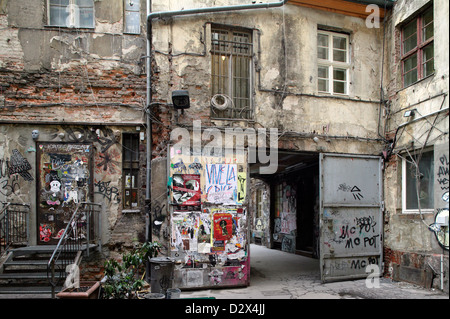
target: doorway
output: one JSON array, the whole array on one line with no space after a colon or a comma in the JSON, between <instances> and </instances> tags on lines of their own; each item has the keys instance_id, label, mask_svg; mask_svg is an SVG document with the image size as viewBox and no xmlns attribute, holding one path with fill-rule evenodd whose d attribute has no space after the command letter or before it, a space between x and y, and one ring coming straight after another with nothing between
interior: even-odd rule
<instances>
[{"instance_id":1,"label":"doorway","mask_svg":"<svg viewBox=\"0 0 450 319\"><path fill-rule=\"evenodd\" d=\"M318 258L319 254L318 250L319 212L319 153L278 151L278 171L272 175L261 175L257 173L259 165L250 166L251 171L252 185L251 211L257 215L252 218L252 228L251 232L253 243L263 245L270 248L314 258ZM261 214L261 207L267 207L268 209ZM265 196L258 196L262 191ZM268 216L263 219L261 215Z\"/></svg>"},{"instance_id":2,"label":"doorway","mask_svg":"<svg viewBox=\"0 0 450 319\"><path fill-rule=\"evenodd\" d=\"M37 220L36 224L37 230L37 243L40 245L53 245L57 244L79 202L92 201L93 197L93 177L92 173L93 161L93 149L91 144L75 143L49 143L39 142L37 149Z\"/></svg>"},{"instance_id":3,"label":"doorway","mask_svg":"<svg viewBox=\"0 0 450 319\"><path fill-rule=\"evenodd\" d=\"M270 190L270 216L266 231L269 233L269 248L306 256L320 260L321 281L335 281L362 278L367 277L367 271L378 267L378 273L381 273L383 240L382 201L382 159L378 156L347 154L328 154L293 152L285 152L279 151L279 166L276 174L265 176L256 174L258 164L251 168L251 177L263 181Z\"/></svg>"}]
</instances>

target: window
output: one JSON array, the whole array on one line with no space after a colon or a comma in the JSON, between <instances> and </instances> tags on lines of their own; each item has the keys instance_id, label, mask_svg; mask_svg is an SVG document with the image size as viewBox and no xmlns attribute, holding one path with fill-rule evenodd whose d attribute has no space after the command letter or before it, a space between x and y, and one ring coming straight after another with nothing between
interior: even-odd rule
<instances>
[{"instance_id":1,"label":"window","mask_svg":"<svg viewBox=\"0 0 450 319\"><path fill-rule=\"evenodd\" d=\"M432 212L434 208L434 154L433 150L428 152L424 152L421 157L417 154L403 158L402 166L403 172L403 192L402 196L403 204L403 211L406 213L415 213L419 212L419 199L420 201L420 210L427 212ZM419 191L417 191L417 186L419 186ZM418 166L416 164L418 160L419 160Z\"/></svg>"},{"instance_id":2,"label":"window","mask_svg":"<svg viewBox=\"0 0 450 319\"><path fill-rule=\"evenodd\" d=\"M94 28L94 5L93 0L49 0L48 14L49 18L49 25L54 26L77 28Z\"/></svg>"},{"instance_id":3,"label":"window","mask_svg":"<svg viewBox=\"0 0 450 319\"><path fill-rule=\"evenodd\" d=\"M140 32L140 1L138 0L124 0L125 2L125 28L124 32L126 33L133 34L139 34Z\"/></svg>"},{"instance_id":4,"label":"window","mask_svg":"<svg viewBox=\"0 0 450 319\"><path fill-rule=\"evenodd\" d=\"M349 36L345 34L323 31L319 31L317 39L318 77L318 91L322 93L337 94L348 94L350 60L349 55Z\"/></svg>"},{"instance_id":5,"label":"window","mask_svg":"<svg viewBox=\"0 0 450 319\"><path fill-rule=\"evenodd\" d=\"M434 73L434 34L433 11L433 6L407 24L402 29L402 76L404 88Z\"/></svg>"},{"instance_id":6,"label":"window","mask_svg":"<svg viewBox=\"0 0 450 319\"><path fill-rule=\"evenodd\" d=\"M123 135L123 193L123 207L130 209L137 208L139 203L138 199L139 171L139 135L127 133Z\"/></svg>"},{"instance_id":7,"label":"window","mask_svg":"<svg viewBox=\"0 0 450 319\"><path fill-rule=\"evenodd\" d=\"M251 96L252 87L251 78L253 46L251 32L213 28L211 32L212 37L211 42L212 64L212 95L221 94L230 98L230 103L223 103L219 102L220 107L212 107L212 116L215 118L238 119L253 119L253 114Z\"/></svg>"}]
</instances>

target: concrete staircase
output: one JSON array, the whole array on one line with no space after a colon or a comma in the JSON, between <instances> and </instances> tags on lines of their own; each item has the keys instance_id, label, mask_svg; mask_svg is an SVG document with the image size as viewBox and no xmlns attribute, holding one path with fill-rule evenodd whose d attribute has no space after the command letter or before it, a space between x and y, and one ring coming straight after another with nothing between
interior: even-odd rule
<instances>
[{"instance_id":1,"label":"concrete staircase","mask_svg":"<svg viewBox=\"0 0 450 319\"><path fill-rule=\"evenodd\" d=\"M47 277L47 264L56 246L29 246L10 250L6 256L0 262L0 299L9 298L51 298L51 286ZM64 269L60 269L58 274L65 278L65 273ZM55 288L57 293L61 290L61 286ZM60 285L64 284L64 278L60 281Z\"/></svg>"}]
</instances>

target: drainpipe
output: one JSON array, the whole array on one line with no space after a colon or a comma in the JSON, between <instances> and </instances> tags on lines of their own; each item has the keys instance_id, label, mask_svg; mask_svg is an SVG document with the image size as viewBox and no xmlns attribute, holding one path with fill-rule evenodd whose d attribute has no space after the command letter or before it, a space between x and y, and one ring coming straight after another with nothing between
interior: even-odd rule
<instances>
[{"instance_id":1,"label":"drainpipe","mask_svg":"<svg viewBox=\"0 0 450 319\"><path fill-rule=\"evenodd\" d=\"M152 130L151 109L150 107L152 99L151 78L151 40L147 40L147 50L146 63L147 79L146 86L147 90L146 99L146 136L147 134L146 143L147 158L146 161L146 192L145 205L146 227L146 242L152 242L151 219L151 169L152 147ZM151 0L147 0L146 6L147 16L151 13ZM151 39L151 34L148 34L146 38Z\"/></svg>"},{"instance_id":2,"label":"drainpipe","mask_svg":"<svg viewBox=\"0 0 450 319\"><path fill-rule=\"evenodd\" d=\"M211 7L173 11L157 12L148 14L147 18L147 22L148 32L152 25L152 20L159 18L159 19L172 17L177 16L198 14L209 13L225 12L243 10L263 9L263 8L267 9L276 7L280 7L286 4L289 0L283 0L283 1L267 3L251 4L241 5L225 6L215 7ZM146 34L151 35L151 31ZM151 38L148 39L151 41Z\"/></svg>"},{"instance_id":3,"label":"drainpipe","mask_svg":"<svg viewBox=\"0 0 450 319\"><path fill-rule=\"evenodd\" d=\"M277 2L253 4L212 7L174 11L151 12L151 0L147 0L147 52L146 61L147 77L147 100L146 117L147 127L146 131L147 135L147 163L146 198L145 202L146 208L146 217L147 221L146 230L146 241L152 241L151 222L151 169L152 147L152 121L150 116L152 103L152 74L151 63L153 55L152 52L152 20L157 19L168 18L177 16L209 13L228 12L242 10L267 9L284 6L289 0L284 0Z\"/></svg>"}]
</instances>

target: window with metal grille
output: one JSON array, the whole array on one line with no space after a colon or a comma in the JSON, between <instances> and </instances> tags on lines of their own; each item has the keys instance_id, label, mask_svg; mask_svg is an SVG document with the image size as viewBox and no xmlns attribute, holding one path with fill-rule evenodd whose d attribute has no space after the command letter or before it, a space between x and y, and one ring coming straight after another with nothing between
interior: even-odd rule
<instances>
[{"instance_id":1,"label":"window with metal grille","mask_svg":"<svg viewBox=\"0 0 450 319\"><path fill-rule=\"evenodd\" d=\"M246 31L218 28L212 28L211 35L212 35L211 44L212 70L211 69L212 79L212 97L219 95L218 105L212 104L212 117L218 119L253 119L253 111L251 94L252 90L251 76L253 47L251 33Z\"/></svg>"},{"instance_id":2,"label":"window with metal grille","mask_svg":"<svg viewBox=\"0 0 450 319\"><path fill-rule=\"evenodd\" d=\"M131 133L124 133L123 136L123 145L122 143L123 151L123 161L122 165L123 169L123 208L127 208L130 209L138 207L139 202L138 198L139 172L139 135Z\"/></svg>"},{"instance_id":3,"label":"window with metal grille","mask_svg":"<svg viewBox=\"0 0 450 319\"><path fill-rule=\"evenodd\" d=\"M48 0L48 22L50 26L54 26L76 28L94 28L94 0Z\"/></svg>"}]
</instances>

